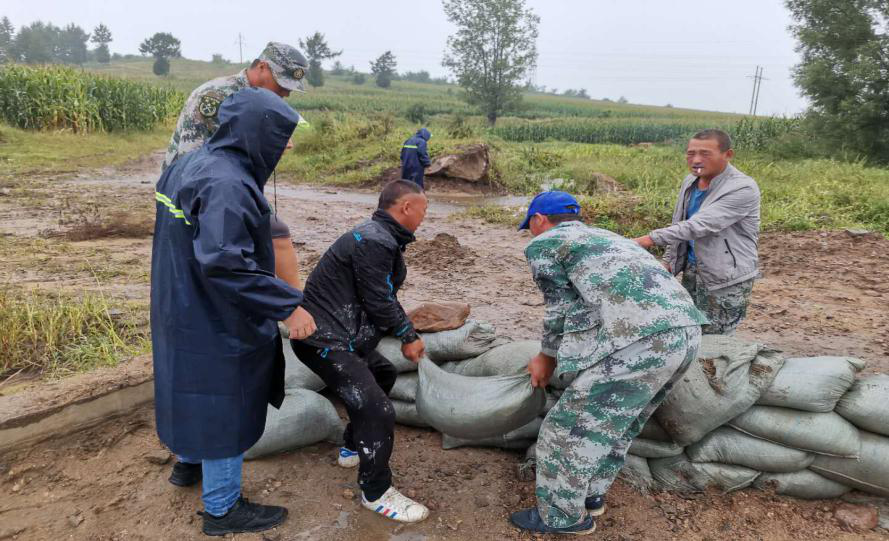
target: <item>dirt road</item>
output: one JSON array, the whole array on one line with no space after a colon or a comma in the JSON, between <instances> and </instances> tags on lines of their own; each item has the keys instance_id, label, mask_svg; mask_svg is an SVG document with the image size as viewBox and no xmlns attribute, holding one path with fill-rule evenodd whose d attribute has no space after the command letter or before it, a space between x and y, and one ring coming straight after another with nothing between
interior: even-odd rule
<instances>
[{"instance_id":1,"label":"dirt road","mask_svg":"<svg viewBox=\"0 0 889 541\"><path fill-rule=\"evenodd\" d=\"M237 539L295 540L300 539L422 540L527 539L507 524L507 512L533 504L533 483L518 481L514 473L521 455L499 450L469 449L442 451L438 433L398 426L393 464L398 486L434 507L431 519L417 526L398 526L362 510L353 496L357 491L353 472L336 467L333 445L322 444L246 464L244 494L256 500L287 505L292 513L285 526L265 535L243 535ZM147 407L92 429L0 457L0 539L199 539L199 490L177 488L165 482L170 464L154 433L152 409ZM868 371L889 372L889 241L872 236L852 237L844 232L765 234L762 244L764 278L756 285L750 316L739 335L774 345L794 355L849 354L868 360ZM156 157L126 168L78 178L35 183L27 209L9 197L0 197L0 228L6 252L0 264L0 280L21 287L97 289L137 302L147 301L150 237L143 231L141 238L103 238L75 241L56 236L77 226L70 217L87 209L106 216L119 211L122 222L153 216ZM522 253L528 235L458 216L466 197L434 195L428 219L407 255L410 270L402 300L408 305L427 300L464 300L472 305L473 317L494 323L502 334L518 339L537 337L543 302L528 274ZM838 502L803 502L754 491L726 495L708 494L688 499L670 494L642 495L619 481L609 495L609 512L600 523L599 539L881 539L881 533L858 534L842 530L832 516ZM285 186L278 182L278 212L290 226L307 269L339 234L369 215L375 206L375 193Z\"/></svg>"}]
</instances>

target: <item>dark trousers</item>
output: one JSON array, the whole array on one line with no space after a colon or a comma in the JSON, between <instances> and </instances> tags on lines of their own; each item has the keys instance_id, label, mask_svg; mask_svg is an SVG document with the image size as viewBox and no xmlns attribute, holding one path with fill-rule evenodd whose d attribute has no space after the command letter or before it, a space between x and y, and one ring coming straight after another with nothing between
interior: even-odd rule
<instances>
[{"instance_id":1,"label":"dark trousers","mask_svg":"<svg viewBox=\"0 0 889 541\"><path fill-rule=\"evenodd\" d=\"M371 501L378 499L391 485L391 471L389 463L394 441L395 412L388 395L396 380L397 372L394 366L384 357L374 350L362 355L354 352L322 350L302 342L292 340L291 344L296 355L307 367L317 374L344 403L350 420L344 433L345 447L359 453L359 464L358 481L366 500Z\"/></svg>"}]
</instances>

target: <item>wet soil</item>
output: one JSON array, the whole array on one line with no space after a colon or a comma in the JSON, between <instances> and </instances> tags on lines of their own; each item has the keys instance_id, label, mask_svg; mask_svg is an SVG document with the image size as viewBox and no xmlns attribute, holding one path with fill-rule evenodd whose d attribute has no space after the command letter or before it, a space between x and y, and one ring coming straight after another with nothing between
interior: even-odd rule
<instances>
[{"instance_id":1,"label":"wet soil","mask_svg":"<svg viewBox=\"0 0 889 541\"><path fill-rule=\"evenodd\" d=\"M398 426L393 464L397 486L433 507L431 517L420 525L402 526L364 511L356 499L355 473L335 466L335 447L325 443L246 464L243 491L250 499L289 506L289 521L273 532L236 536L246 540L342 539L346 540L531 539L508 525L508 512L533 505L533 482L517 481L516 470L523 455L507 451L464 448L442 451L440 436L432 431ZM0 456L0 539L200 539L200 496L198 488L177 488L166 482L172 462L155 435L150 405L88 430ZM867 360L869 372L889 372L889 241L875 236L852 237L843 232L764 233L761 250L764 278L756 284L750 314L738 334L782 348L791 355L849 354ZM407 308L430 300L459 300L472 305L471 317L494 323L503 335L516 339L537 338L544 306L521 254L529 235L456 215L472 196L434 196L427 220L418 232L419 242L408 251L409 275L401 297ZM597 538L611 540L660 539L885 539L886 531L859 533L843 530L832 516L839 501L805 502L751 490L726 495L708 494L686 497L670 494L642 494L619 480L609 494L609 511L600 522ZM150 238L107 239L73 242L54 237L42 240L46 258L36 263L32 253L0 260L0 278L7 286L69 289L97 288L128 299L147 300ZM28 243L47 228L58 227L58 210L79 205L85 192L99 213L121 207L151 213L157 156L130 167L78 178L57 179L37 195L26 213L9 197L0 198L0 232L4 241ZM304 263L313 263L334 239L371 214L377 200L374 192L286 186L278 183L278 212L289 225ZM102 265L127 268L97 281L93 269ZM87 257L90 267L72 265Z\"/></svg>"}]
</instances>

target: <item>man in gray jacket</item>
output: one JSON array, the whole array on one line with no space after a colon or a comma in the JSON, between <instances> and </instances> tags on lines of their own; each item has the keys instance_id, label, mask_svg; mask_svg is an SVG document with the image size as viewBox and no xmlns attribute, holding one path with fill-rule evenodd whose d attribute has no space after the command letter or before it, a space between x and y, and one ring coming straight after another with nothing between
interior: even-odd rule
<instances>
[{"instance_id":1,"label":"man in gray jacket","mask_svg":"<svg viewBox=\"0 0 889 541\"><path fill-rule=\"evenodd\" d=\"M670 226L652 231L647 235L634 240L643 247L665 246L664 266L675 275L682 273L682 284L690 293L697 307L704 311L711 323L703 326L703 332L711 334L731 334L745 317L754 282L758 275L758 237L760 225L760 191L755 181L729 164L734 155L730 136L723 131L708 129L695 134L688 144L686 158L691 173L683 181Z\"/></svg>"}]
</instances>

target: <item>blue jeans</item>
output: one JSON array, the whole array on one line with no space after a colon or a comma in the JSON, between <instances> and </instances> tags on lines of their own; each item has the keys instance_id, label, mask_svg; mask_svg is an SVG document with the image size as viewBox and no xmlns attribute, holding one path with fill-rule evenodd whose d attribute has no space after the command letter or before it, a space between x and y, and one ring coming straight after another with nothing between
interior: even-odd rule
<instances>
[{"instance_id":1,"label":"blue jeans","mask_svg":"<svg viewBox=\"0 0 889 541\"><path fill-rule=\"evenodd\" d=\"M177 457L180 462L191 464L202 464L202 498L205 512L217 517L226 514L234 505L241 494L241 485L242 467L244 455L241 454L235 457L220 459L208 459L202 460L183 457Z\"/></svg>"}]
</instances>

